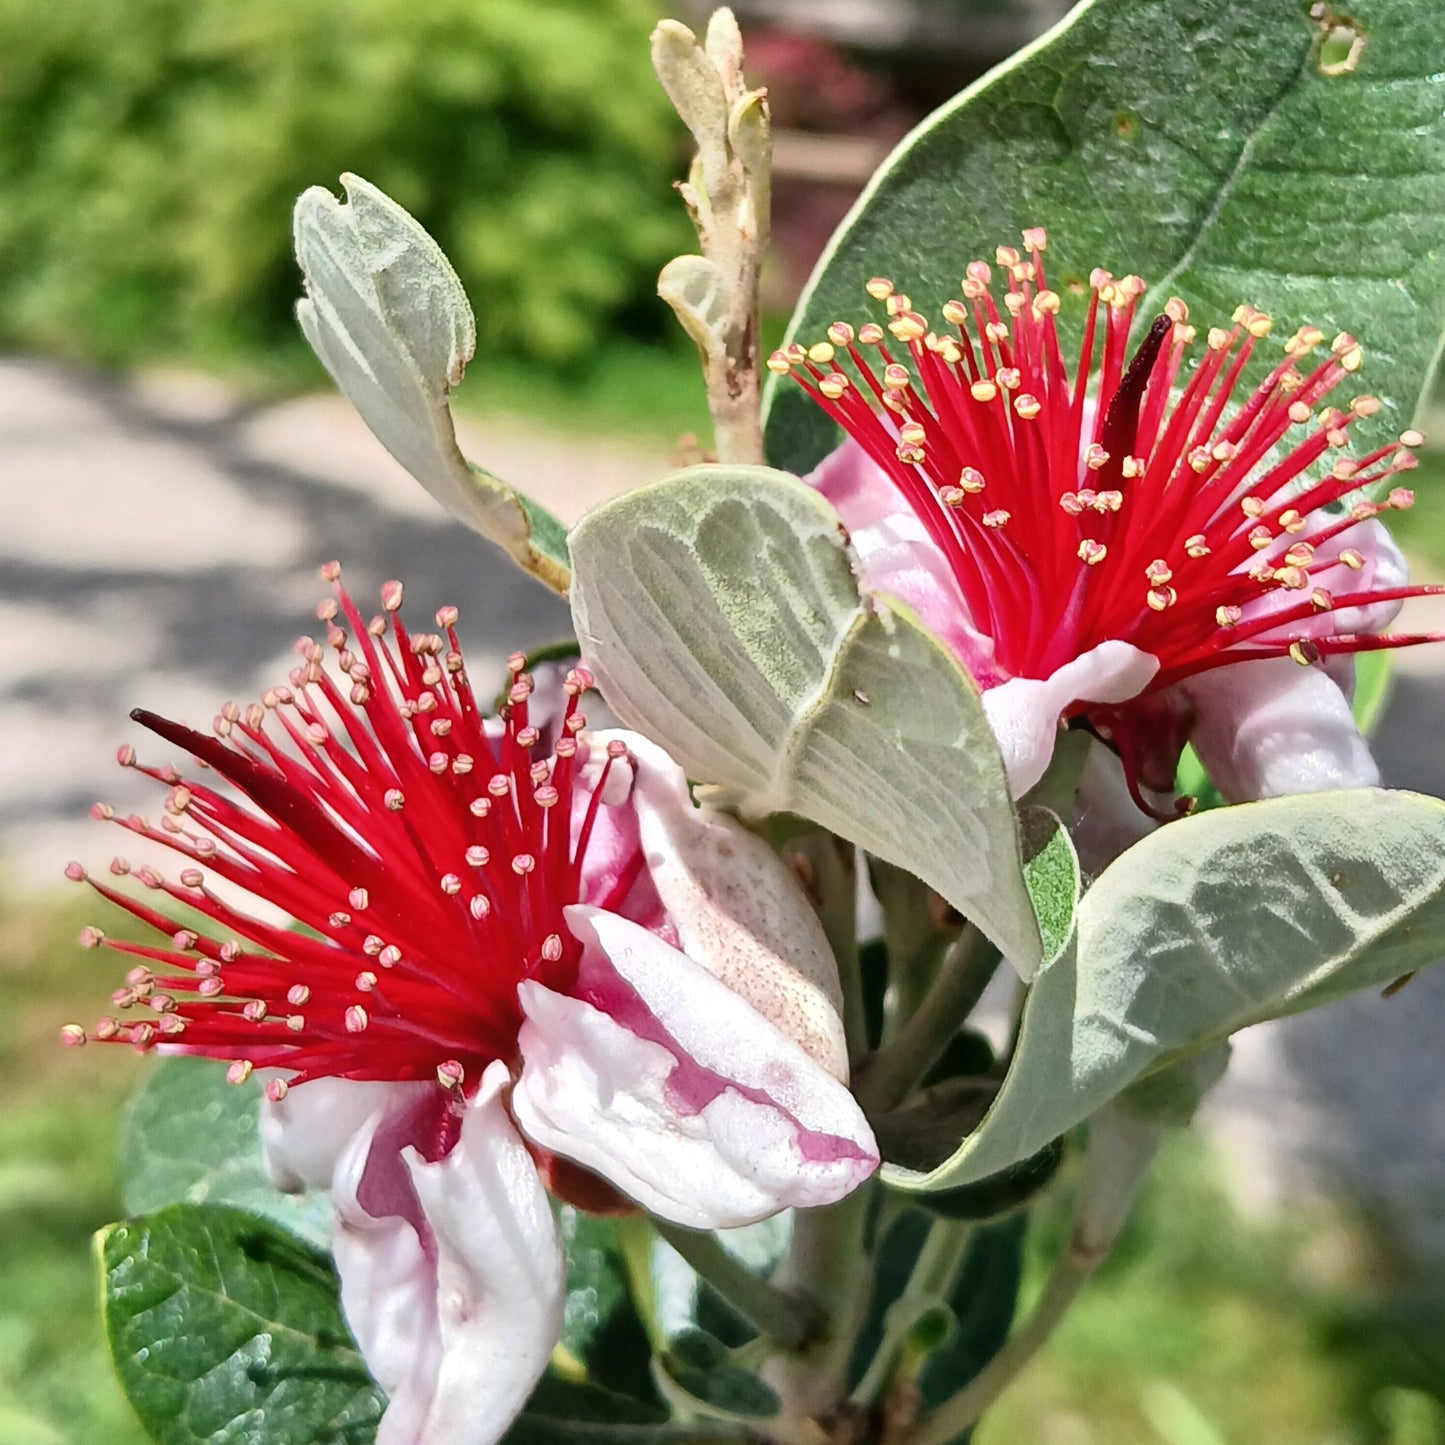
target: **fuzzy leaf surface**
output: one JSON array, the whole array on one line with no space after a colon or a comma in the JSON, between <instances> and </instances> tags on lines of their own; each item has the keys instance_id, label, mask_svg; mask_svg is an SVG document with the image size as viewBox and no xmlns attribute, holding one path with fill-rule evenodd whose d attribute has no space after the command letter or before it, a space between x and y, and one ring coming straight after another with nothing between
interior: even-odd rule
<instances>
[{"instance_id":1,"label":"fuzzy leaf surface","mask_svg":"<svg viewBox=\"0 0 1445 1445\"><path fill-rule=\"evenodd\" d=\"M1208 1048L1249 1024L1318 1006L1353 991L1379 986L1438 960L1445 951L1445 802L1424 795L1371 789L1308 795L1215 810L1166 825L1125 852L1081 899L1072 945L1040 970L1029 992L1014 1059L990 1111L949 1161L925 1175L889 1169L890 1183L923 1189L959 1187L1026 1159L1146 1076Z\"/></svg>"},{"instance_id":2,"label":"fuzzy leaf surface","mask_svg":"<svg viewBox=\"0 0 1445 1445\"><path fill-rule=\"evenodd\" d=\"M568 577L565 531L552 515L490 474L470 466L458 447L449 406L450 388L458 383L476 347L476 324L462 285L440 247L402 207L359 176L341 177L347 200L341 202L324 187L311 187L297 201L294 218L295 251L305 279L306 296L296 304L299 324L319 359L383 445L439 503L555 591L566 592Z\"/></svg>"},{"instance_id":3,"label":"fuzzy leaf surface","mask_svg":"<svg viewBox=\"0 0 1445 1445\"><path fill-rule=\"evenodd\" d=\"M622 721L663 744L719 800L753 816L789 811L808 818L921 878L981 928L1026 977L1042 958L1039 931L1022 873L1016 820L998 750L974 685L945 648L900 603L860 592L842 525L827 503L792 477L757 466L693 467L592 510L572 532L574 626L586 661Z\"/></svg>"}]
</instances>

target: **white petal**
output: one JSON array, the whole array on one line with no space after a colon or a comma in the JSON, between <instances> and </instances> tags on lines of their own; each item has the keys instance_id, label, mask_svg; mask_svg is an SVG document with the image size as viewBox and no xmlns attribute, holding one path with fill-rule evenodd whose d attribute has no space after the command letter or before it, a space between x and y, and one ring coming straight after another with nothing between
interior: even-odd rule
<instances>
[{"instance_id":1,"label":"white petal","mask_svg":"<svg viewBox=\"0 0 1445 1445\"><path fill-rule=\"evenodd\" d=\"M504 1435L544 1369L560 1329L565 1295L563 1259L547 1199L529 1155L508 1116L502 1095L510 1077L504 1063L490 1065L463 1117L459 1139L445 1158L428 1163L414 1146L436 1122L435 1093L378 1112L363 1126L339 1161L334 1187L337 1227L333 1243L344 1312L368 1367L390 1399L377 1435L378 1445L490 1445Z\"/></svg>"},{"instance_id":2,"label":"white petal","mask_svg":"<svg viewBox=\"0 0 1445 1445\"><path fill-rule=\"evenodd\" d=\"M353 1136L339 1158L331 1191L336 1221L332 1242L333 1256L340 1278L342 1307L353 1336L374 1379L388 1395L389 1404L377 1433L378 1445L413 1445L423 1439L422 1431L433 1396L441 1352L436 1305L436 1272L427 1252L428 1232L401 1153L423 1130L434 1109L427 1098L415 1095L392 1101L392 1107L378 1108Z\"/></svg>"},{"instance_id":3,"label":"white petal","mask_svg":"<svg viewBox=\"0 0 1445 1445\"><path fill-rule=\"evenodd\" d=\"M821 924L792 872L765 842L728 815L692 804L684 771L659 747L634 733L604 734L624 738L636 763L633 797L647 869L683 952L803 1047L820 1064L844 1082L848 1076L847 1048L841 1019L842 999L836 965Z\"/></svg>"},{"instance_id":4,"label":"white petal","mask_svg":"<svg viewBox=\"0 0 1445 1445\"><path fill-rule=\"evenodd\" d=\"M264 1166L273 1185L286 1193L330 1187L338 1158L361 1126L375 1113L431 1087L425 1084L373 1082L321 1077L290 1089L282 1100L274 1102L263 1096L259 1116L259 1131ZM280 1071L263 1071L257 1078L273 1073L280 1077Z\"/></svg>"},{"instance_id":5,"label":"white petal","mask_svg":"<svg viewBox=\"0 0 1445 1445\"><path fill-rule=\"evenodd\" d=\"M526 1018L519 1041L524 1063L512 1100L518 1122L532 1140L601 1174L653 1213L691 1227L730 1227L755 1221L788 1206L829 1204L847 1194L875 1170L879 1159L870 1128L848 1090L737 994L644 928L601 910L578 906L565 910L569 926L585 947L577 997L565 997L528 981L518 990Z\"/></svg>"},{"instance_id":6,"label":"white petal","mask_svg":"<svg viewBox=\"0 0 1445 1445\"><path fill-rule=\"evenodd\" d=\"M1076 657L1045 679L1015 678L982 694L982 703L1001 749L1013 795L1019 798L1039 781L1051 760L1061 716L1075 702L1120 703L1140 694L1158 671L1158 658L1122 641L1111 639Z\"/></svg>"},{"instance_id":7,"label":"white petal","mask_svg":"<svg viewBox=\"0 0 1445 1445\"><path fill-rule=\"evenodd\" d=\"M1193 702L1198 716L1191 739L1213 782L1228 800L1235 802L1329 789L1379 785L1380 777L1365 740L1360 736L1344 694L1325 672L1315 667L1302 667L1287 658L1241 662L1207 672L1180 685Z\"/></svg>"},{"instance_id":8,"label":"white petal","mask_svg":"<svg viewBox=\"0 0 1445 1445\"><path fill-rule=\"evenodd\" d=\"M561 1329L566 1296L564 1259L548 1200L535 1167L508 1114L501 1093L511 1078L505 1064L494 1062L488 1068L464 1118L460 1140L445 1158L429 1164L413 1149L404 1154L436 1251L436 1305L441 1337L441 1360L423 1438L427 1445L489 1445L505 1433L545 1369Z\"/></svg>"}]
</instances>

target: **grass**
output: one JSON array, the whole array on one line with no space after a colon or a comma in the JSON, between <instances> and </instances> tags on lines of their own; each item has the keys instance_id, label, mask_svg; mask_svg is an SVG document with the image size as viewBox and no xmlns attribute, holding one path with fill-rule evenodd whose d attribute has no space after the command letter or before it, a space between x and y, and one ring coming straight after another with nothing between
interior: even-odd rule
<instances>
[{"instance_id":1,"label":"grass","mask_svg":"<svg viewBox=\"0 0 1445 1445\"><path fill-rule=\"evenodd\" d=\"M1119 1250L1045 1352L984 1423L975 1445L1425 1445L1445 1445L1445 1296L1403 1265L1360 1223L1321 1214L1268 1225L1239 1219L1227 1198L1216 1162L1198 1137L1183 1136L1169 1149ZM113 957L79 950L74 935L97 911L81 902L0 904L0 975L8 1004L0 1024L0 1067L8 1086L0 1131L0 1440L6 1445L58 1445L65 1441L136 1445L143 1439L111 1375L98 1317L90 1235L121 1212L115 1136L119 1108L136 1075L137 1062L126 1049L64 1050L55 1042L58 1024L98 1013L116 975ZM1039 1218L1030 1244L1029 1289L1037 1288L1062 1226L1058 1206Z\"/></svg>"}]
</instances>

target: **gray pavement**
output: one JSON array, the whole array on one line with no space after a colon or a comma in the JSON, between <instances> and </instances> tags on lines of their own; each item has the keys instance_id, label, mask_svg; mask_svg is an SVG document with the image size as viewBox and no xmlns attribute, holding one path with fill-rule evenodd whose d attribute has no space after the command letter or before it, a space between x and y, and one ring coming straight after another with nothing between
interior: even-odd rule
<instances>
[{"instance_id":1,"label":"gray pavement","mask_svg":"<svg viewBox=\"0 0 1445 1445\"><path fill-rule=\"evenodd\" d=\"M268 407L247 406L218 384L188 375L156 375L129 382L40 362L0 359L0 854L10 890L56 886L67 858L104 859L113 843L86 815L93 800L154 808L143 780L114 767L115 745L142 740L125 715L137 704L206 727L222 700L246 701L287 674L294 637L313 628L320 561L341 558L351 588L370 599L385 578L403 577L413 617L456 602L475 675L513 650L562 635L566 608L442 512L387 456L341 399L326 394ZM1240 1198L1265 1210L1307 1197L1346 1197L1382 1215L1414 1247L1445 1258L1445 967L1423 975L1389 1001L1370 995L1240 1036L1231 1073L1206 1107L1205 1122L1225 1151ZM464 426L464 449L571 520L597 499L662 473L665 450L553 440L512 422ZM1445 796L1445 647L1400 654L1396 694L1378 741L1388 783ZM1445 609L1421 607L1407 625L1445 627Z\"/></svg>"}]
</instances>

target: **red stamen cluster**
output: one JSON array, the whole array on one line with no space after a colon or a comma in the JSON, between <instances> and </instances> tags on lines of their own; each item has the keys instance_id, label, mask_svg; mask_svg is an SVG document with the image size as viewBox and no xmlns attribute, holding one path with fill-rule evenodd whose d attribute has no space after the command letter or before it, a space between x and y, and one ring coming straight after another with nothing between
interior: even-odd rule
<instances>
[{"instance_id":1,"label":"red stamen cluster","mask_svg":"<svg viewBox=\"0 0 1445 1445\"><path fill-rule=\"evenodd\" d=\"M971 262L957 298L942 307L950 331L937 334L889 280L872 279L866 290L888 310L888 326L832 324L826 342L773 353L770 369L793 376L890 476L945 557L977 627L993 639L998 676L1043 677L1104 640L1124 639L1161 660L1151 691L1222 663L1283 655L1307 665L1325 655L1431 639L1342 632L1320 625L1319 613L1442 590L1429 587L1354 589L1351 577L1367 560L1336 540L1355 523L1414 500L1403 487L1374 502L1361 495L1415 465L1416 432L1356 459L1343 454L1352 423L1379 410L1376 398L1359 395L1345 411L1322 402L1363 361L1359 343L1342 333L1313 368L1305 360L1325 338L1303 327L1284 344L1285 355L1253 393L1237 398L1241 373L1272 322L1254 307L1239 307L1230 330L1210 329L1203 356L1190 373L1183 363L1196 335L1183 302L1171 299L1130 360L1127 345L1144 282L1094 271L1082 345L1071 375L1054 322L1062 300L1045 282L1042 229L1024 232L1027 257L1007 246L995 253L1008 289L996 299L990 266ZM1348 496L1356 499L1342 513L1319 510Z\"/></svg>"},{"instance_id":2,"label":"red stamen cluster","mask_svg":"<svg viewBox=\"0 0 1445 1445\"><path fill-rule=\"evenodd\" d=\"M229 1077L240 1082L257 1066L292 1070L294 1083L321 1076L392 1080L432 1078L453 1089L478 1078L488 1061L513 1057L520 1019L515 986L526 977L565 991L575 983L578 949L561 911L581 898L581 864L604 789L599 781L573 828L585 670L570 671L550 755L528 713L533 684L520 653L509 657L510 687L490 737L465 671L451 606L437 612L438 634L410 634L400 620L401 584L382 588L383 612L367 623L343 588L334 562L321 570L337 594L317 608L341 677L322 666L326 648L308 636L296 644L303 663L255 706L225 705L208 736L139 710L133 718L192 755L200 769L227 781L245 802L170 767L142 767L128 745L117 758L170 788L160 826L99 804L93 812L186 858L177 883L118 857L109 867L210 921L187 926L70 866L66 871L169 939L169 947L122 942L87 928L81 939L141 959L113 998L119 1009L144 1015L136 1022L102 1017L91 1036L147 1049L162 1044L233 1061ZM283 910L300 928L278 927L239 911L206 885L206 871ZM87 1032L69 1024L65 1040L84 1044ZM610 745L601 778L626 748ZM267 1089L277 1099L287 1086L274 1079Z\"/></svg>"}]
</instances>

